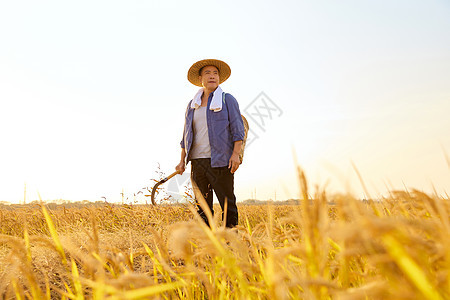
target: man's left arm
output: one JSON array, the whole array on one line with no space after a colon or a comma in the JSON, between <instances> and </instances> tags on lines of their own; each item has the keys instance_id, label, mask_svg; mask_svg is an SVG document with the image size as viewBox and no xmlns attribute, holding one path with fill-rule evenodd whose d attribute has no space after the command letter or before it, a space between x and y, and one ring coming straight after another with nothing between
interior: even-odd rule
<instances>
[{"instance_id":1,"label":"man's left arm","mask_svg":"<svg viewBox=\"0 0 450 300\"><path fill-rule=\"evenodd\" d=\"M243 141L242 140L240 141L236 141L234 142L234 146L232 154L230 158L228 168L231 168L231 173L234 173L238 168L241 162L240 161L239 155L240 153Z\"/></svg>"},{"instance_id":2,"label":"man's left arm","mask_svg":"<svg viewBox=\"0 0 450 300\"><path fill-rule=\"evenodd\" d=\"M233 143L233 151L231 156L229 162L228 168L231 168L231 173L234 173L238 168L241 162L240 161L239 156L245 134L245 130L238 103L236 99L230 94L226 94L225 104L227 104L228 114L230 126L231 135Z\"/></svg>"}]
</instances>

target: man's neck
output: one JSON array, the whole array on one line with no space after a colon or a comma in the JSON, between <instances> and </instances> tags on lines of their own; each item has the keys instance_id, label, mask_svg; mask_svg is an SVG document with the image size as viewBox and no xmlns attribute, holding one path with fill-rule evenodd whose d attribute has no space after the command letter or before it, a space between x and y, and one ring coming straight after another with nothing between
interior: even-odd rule
<instances>
[{"instance_id":1,"label":"man's neck","mask_svg":"<svg viewBox=\"0 0 450 300\"><path fill-rule=\"evenodd\" d=\"M202 106L205 106L206 105L208 101L209 95L215 91L215 88L214 90L210 90L205 88L204 89L202 97Z\"/></svg>"},{"instance_id":2,"label":"man's neck","mask_svg":"<svg viewBox=\"0 0 450 300\"><path fill-rule=\"evenodd\" d=\"M210 94L214 92L217 88L211 90L206 88L204 88L204 90L203 95L207 95L208 98Z\"/></svg>"}]
</instances>

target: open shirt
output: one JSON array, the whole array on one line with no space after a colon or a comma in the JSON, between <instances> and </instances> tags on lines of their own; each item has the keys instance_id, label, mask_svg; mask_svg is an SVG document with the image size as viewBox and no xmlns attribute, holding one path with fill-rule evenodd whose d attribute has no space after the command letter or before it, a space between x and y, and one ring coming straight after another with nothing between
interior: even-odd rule
<instances>
[{"instance_id":1,"label":"open shirt","mask_svg":"<svg viewBox=\"0 0 450 300\"><path fill-rule=\"evenodd\" d=\"M237 100L231 94L225 93L225 97L221 97L223 98L222 110L216 112L209 110L213 94L211 93L208 99L206 116L207 118L208 133L211 152L211 167L221 167L228 166L234 147L234 142L243 140L245 135L245 131L243 122ZM190 160L189 156L193 141L194 136L193 127L193 120L194 110L191 106L192 99L188 104L185 115L185 121L183 133L183 137L180 144L186 151L186 165Z\"/></svg>"}]
</instances>

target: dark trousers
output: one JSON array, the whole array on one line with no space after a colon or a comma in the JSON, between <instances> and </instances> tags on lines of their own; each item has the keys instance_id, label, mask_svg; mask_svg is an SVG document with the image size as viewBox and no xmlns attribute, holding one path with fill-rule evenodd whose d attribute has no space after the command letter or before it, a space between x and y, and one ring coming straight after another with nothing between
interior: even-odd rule
<instances>
[{"instance_id":1,"label":"dark trousers","mask_svg":"<svg viewBox=\"0 0 450 300\"><path fill-rule=\"evenodd\" d=\"M235 227L238 223L238 212L236 204L236 198L234 194L234 174L231 173L227 166L223 167L211 167L211 158L200 158L191 160L192 165L191 170L191 179L197 203L198 211L199 214L205 222L209 225L207 217L200 205L198 197L203 196L213 216L214 213L213 206L213 196L212 191L214 190L215 193L222 209L222 219L223 221L225 207L225 203L227 203L227 207L226 220L224 220L226 227ZM195 191L196 187L199 190Z\"/></svg>"}]
</instances>

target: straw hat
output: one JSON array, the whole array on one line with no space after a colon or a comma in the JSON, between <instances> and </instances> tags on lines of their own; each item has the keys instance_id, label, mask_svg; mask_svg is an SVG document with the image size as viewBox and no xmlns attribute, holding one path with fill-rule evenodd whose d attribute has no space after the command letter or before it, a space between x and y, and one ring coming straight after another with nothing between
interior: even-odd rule
<instances>
[{"instance_id":1,"label":"straw hat","mask_svg":"<svg viewBox=\"0 0 450 300\"><path fill-rule=\"evenodd\" d=\"M231 70L228 64L220 60L212 59L205 59L195 62L190 68L187 75L188 80L193 84L202 88L202 84L199 78L199 73L202 68L206 66L215 66L219 71L219 85L225 81L229 78L231 74Z\"/></svg>"}]
</instances>

